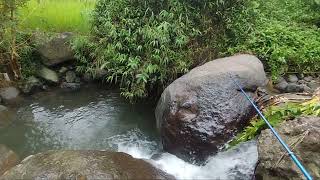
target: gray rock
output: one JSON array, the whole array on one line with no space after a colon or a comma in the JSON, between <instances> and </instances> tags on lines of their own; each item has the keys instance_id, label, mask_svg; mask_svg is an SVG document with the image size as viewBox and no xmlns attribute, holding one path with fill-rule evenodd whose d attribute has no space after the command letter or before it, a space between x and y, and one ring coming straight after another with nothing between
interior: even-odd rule
<instances>
[{"instance_id":1,"label":"gray rock","mask_svg":"<svg viewBox=\"0 0 320 180\"><path fill-rule=\"evenodd\" d=\"M39 71L38 74L38 76L49 82L57 83L59 82L59 78L57 73L54 71L46 67L42 66Z\"/></svg>"},{"instance_id":2,"label":"gray rock","mask_svg":"<svg viewBox=\"0 0 320 180\"><path fill-rule=\"evenodd\" d=\"M287 81L283 78L282 78L277 82L278 83L274 85L274 88L280 91L281 92L285 92L288 85Z\"/></svg>"},{"instance_id":3,"label":"gray rock","mask_svg":"<svg viewBox=\"0 0 320 180\"><path fill-rule=\"evenodd\" d=\"M74 83L75 82L77 77L74 71L68 71L66 74L65 78L67 83Z\"/></svg>"},{"instance_id":4,"label":"gray rock","mask_svg":"<svg viewBox=\"0 0 320 180\"><path fill-rule=\"evenodd\" d=\"M131 156L124 153L107 151L102 151L84 150L76 151L68 150L64 151L50 151L34 155L26 158L22 162L5 173L0 179L8 180L15 179L85 179L89 180L100 179L174 179L174 177L154 167L145 161L140 159L136 159Z\"/></svg>"},{"instance_id":5,"label":"gray rock","mask_svg":"<svg viewBox=\"0 0 320 180\"><path fill-rule=\"evenodd\" d=\"M41 88L43 85L43 83L37 78L33 76L30 76L24 83L22 87L21 88L22 92L26 94L29 94L38 89L42 89Z\"/></svg>"},{"instance_id":6,"label":"gray rock","mask_svg":"<svg viewBox=\"0 0 320 180\"><path fill-rule=\"evenodd\" d=\"M50 41L42 43L38 48L37 46L37 50L41 57L42 61L42 63L46 65L47 66L52 66L68 61L74 60L74 54L70 46L70 41L72 37L72 33L63 33L53 37Z\"/></svg>"},{"instance_id":7,"label":"gray rock","mask_svg":"<svg viewBox=\"0 0 320 180\"><path fill-rule=\"evenodd\" d=\"M17 155L11 150L5 146L1 144L0 145L0 176L5 172L19 163L19 159Z\"/></svg>"},{"instance_id":8,"label":"gray rock","mask_svg":"<svg viewBox=\"0 0 320 180\"><path fill-rule=\"evenodd\" d=\"M10 110L6 107L2 105L0 105L0 128L3 128L8 126L11 122L13 117L13 113L9 111Z\"/></svg>"},{"instance_id":9,"label":"gray rock","mask_svg":"<svg viewBox=\"0 0 320 180\"><path fill-rule=\"evenodd\" d=\"M59 86L63 89L65 89L73 91L78 90L80 89L81 85L80 83L70 83L64 82Z\"/></svg>"},{"instance_id":10,"label":"gray rock","mask_svg":"<svg viewBox=\"0 0 320 180\"><path fill-rule=\"evenodd\" d=\"M284 140L287 144L291 144L301 140L301 142L297 143L294 147L294 152L302 163L306 168L310 172L314 179L320 179L320 141L319 143L320 135L320 117L302 117L295 120L288 121L283 123L276 128L276 130ZM305 179L301 172L290 158L276 139L270 130L263 130L258 140L259 163L256 171L256 175L259 179L272 180L285 179L296 180ZM279 161L284 154L284 158L279 162ZM290 147L293 149L293 146Z\"/></svg>"},{"instance_id":11,"label":"gray rock","mask_svg":"<svg viewBox=\"0 0 320 180\"><path fill-rule=\"evenodd\" d=\"M313 79L312 76L308 76L304 77L304 80L309 82Z\"/></svg>"},{"instance_id":12,"label":"gray rock","mask_svg":"<svg viewBox=\"0 0 320 180\"><path fill-rule=\"evenodd\" d=\"M306 85L304 84L302 85L304 89L303 91L305 92L309 92L310 93L314 91L309 87Z\"/></svg>"},{"instance_id":13,"label":"gray rock","mask_svg":"<svg viewBox=\"0 0 320 180\"><path fill-rule=\"evenodd\" d=\"M285 91L285 92L290 93L298 92L302 92L304 91L304 87L303 85L299 85L294 83L289 83L286 88Z\"/></svg>"},{"instance_id":14,"label":"gray rock","mask_svg":"<svg viewBox=\"0 0 320 180\"><path fill-rule=\"evenodd\" d=\"M185 75L177 79L164 90L158 103L155 114L157 121L157 126L160 131L163 144L165 150L180 157L188 160L197 159L204 160L209 155L217 152L219 148L232 138L235 133L247 124L254 111L251 105L246 99L231 79L231 74L251 96L258 86L264 86L267 80L262 63L255 56L249 55L238 55L230 57L214 60L196 68L195 68Z\"/></svg>"},{"instance_id":15,"label":"gray rock","mask_svg":"<svg viewBox=\"0 0 320 180\"><path fill-rule=\"evenodd\" d=\"M83 76L83 80L86 82L92 82L94 79L92 75L88 73L85 73Z\"/></svg>"},{"instance_id":16,"label":"gray rock","mask_svg":"<svg viewBox=\"0 0 320 180\"><path fill-rule=\"evenodd\" d=\"M294 83L298 81L299 80L297 76L294 74L290 74L290 76L289 74L287 78L288 82Z\"/></svg>"},{"instance_id":17,"label":"gray rock","mask_svg":"<svg viewBox=\"0 0 320 180\"><path fill-rule=\"evenodd\" d=\"M65 67L61 67L59 71L60 74L63 74L67 72L68 70L69 69Z\"/></svg>"},{"instance_id":18,"label":"gray rock","mask_svg":"<svg viewBox=\"0 0 320 180\"><path fill-rule=\"evenodd\" d=\"M313 80L311 81L307 84L308 86L309 87L314 90L318 88L319 86L320 88L320 82L318 82Z\"/></svg>"},{"instance_id":19,"label":"gray rock","mask_svg":"<svg viewBox=\"0 0 320 180\"><path fill-rule=\"evenodd\" d=\"M18 101L20 92L17 88L13 87L4 87L6 88L1 88L0 91L0 95L5 104L10 104L14 103Z\"/></svg>"},{"instance_id":20,"label":"gray rock","mask_svg":"<svg viewBox=\"0 0 320 180\"><path fill-rule=\"evenodd\" d=\"M102 79L107 75L107 71L103 69L98 69L97 71L96 69L95 79Z\"/></svg>"}]
</instances>

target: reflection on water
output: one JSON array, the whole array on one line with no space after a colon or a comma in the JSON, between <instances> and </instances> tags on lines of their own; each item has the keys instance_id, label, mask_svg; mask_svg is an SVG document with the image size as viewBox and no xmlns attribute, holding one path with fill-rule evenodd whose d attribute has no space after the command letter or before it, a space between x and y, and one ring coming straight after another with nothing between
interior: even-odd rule
<instances>
[{"instance_id":1,"label":"reflection on water","mask_svg":"<svg viewBox=\"0 0 320 180\"><path fill-rule=\"evenodd\" d=\"M153 113L153 106L145 104L131 105L123 99L119 97L119 93L102 89L95 86L90 86L80 91L74 92L64 92L58 91L40 93L26 99L17 110L16 117L11 126L5 129L0 130L0 144L5 144L23 156L24 156L51 149L112 149L113 147L107 142L108 138L125 133L133 129L140 129L149 140L157 140L155 121Z\"/></svg>"}]
</instances>

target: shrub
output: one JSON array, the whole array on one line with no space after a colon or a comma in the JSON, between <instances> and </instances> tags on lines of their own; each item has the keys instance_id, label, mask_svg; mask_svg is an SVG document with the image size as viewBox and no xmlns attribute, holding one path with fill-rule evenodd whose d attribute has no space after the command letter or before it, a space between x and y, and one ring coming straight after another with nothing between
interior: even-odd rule
<instances>
[{"instance_id":1,"label":"shrub","mask_svg":"<svg viewBox=\"0 0 320 180\"><path fill-rule=\"evenodd\" d=\"M198 64L214 58L219 50L225 48L228 21L232 19L231 15L242 7L244 1L234 0L218 1L212 0L208 1L182 0L149 0L145 1L131 0L99 0L93 14L93 18L92 37L88 39L81 38L75 41L73 45L79 60L79 65L78 70L94 73L98 69L102 69L107 70L106 80L120 85L122 93L121 94L130 99L148 96L150 91L158 88L162 89L168 83Z\"/></svg>"},{"instance_id":2,"label":"shrub","mask_svg":"<svg viewBox=\"0 0 320 180\"><path fill-rule=\"evenodd\" d=\"M266 67L271 73L274 78L276 78L280 75L288 72L305 73L315 73L320 71L320 33L319 29L320 15L320 9L315 0L314 2L307 0L286 0L282 1L276 0L270 0L264 1L260 0L256 0L247 7L247 11L255 12L255 28L244 41L238 41L236 47L230 47L228 51L232 54L239 51L252 52L265 62Z\"/></svg>"}]
</instances>

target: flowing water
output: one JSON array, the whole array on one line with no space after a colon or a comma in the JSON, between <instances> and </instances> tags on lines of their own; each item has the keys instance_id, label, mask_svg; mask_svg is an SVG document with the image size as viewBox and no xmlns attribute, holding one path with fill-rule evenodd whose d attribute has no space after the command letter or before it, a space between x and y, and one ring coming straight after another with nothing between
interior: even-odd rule
<instances>
[{"instance_id":1,"label":"flowing water","mask_svg":"<svg viewBox=\"0 0 320 180\"><path fill-rule=\"evenodd\" d=\"M136 158L148 159L151 163L179 179L250 179L257 159L257 151L255 142L250 142L241 145L235 149L210 157L203 166L199 166L188 163L168 153L162 152L160 140L155 126L154 109L154 104L140 104L132 105L120 97L118 92L97 87L92 85L75 92L64 92L60 90L38 93L25 99L17 108L13 121L9 127L0 130L0 144L4 144L8 146L23 157L43 151L54 149L89 149L102 150L109 149L127 153Z\"/></svg>"}]
</instances>

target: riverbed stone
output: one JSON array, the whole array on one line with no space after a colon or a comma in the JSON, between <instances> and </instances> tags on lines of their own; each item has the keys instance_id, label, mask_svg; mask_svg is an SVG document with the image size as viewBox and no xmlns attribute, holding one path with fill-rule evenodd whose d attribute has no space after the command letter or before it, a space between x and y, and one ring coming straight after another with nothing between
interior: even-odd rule
<instances>
[{"instance_id":1,"label":"riverbed stone","mask_svg":"<svg viewBox=\"0 0 320 180\"><path fill-rule=\"evenodd\" d=\"M294 120L284 122L277 127L276 130L287 144L288 144L298 158L315 179L320 179L320 141L319 143L320 135L320 117L301 117ZM258 139L259 164L258 164L256 172L257 179L270 180L286 179L295 180L304 179L304 176L291 159L269 129L262 132Z\"/></svg>"},{"instance_id":2,"label":"riverbed stone","mask_svg":"<svg viewBox=\"0 0 320 180\"><path fill-rule=\"evenodd\" d=\"M54 71L44 66L42 66L39 71L38 74L38 76L45 80L49 82L56 83L60 82L59 81L59 78L57 73Z\"/></svg>"},{"instance_id":3,"label":"riverbed stone","mask_svg":"<svg viewBox=\"0 0 320 180\"><path fill-rule=\"evenodd\" d=\"M66 74L65 79L67 83L74 83L75 82L77 77L75 72L73 71L67 71Z\"/></svg>"},{"instance_id":4,"label":"riverbed stone","mask_svg":"<svg viewBox=\"0 0 320 180\"><path fill-rule=\"evenodd\" d=\"M304 80L309 82L314 78L311 76L307 76L303 78Z\"/></svg>"},{"instance_id":5,"label":"riverbed stone","mask_svg":"<svg viewBox=\"0 0 320 180\"><path fill-rule=\"evenodd\" d=\"M62 83L61 83L60 87L63 89L69 90L73 91L78 90L80 89L81 85L80 83L70 83L64 82Z\"/></svg>"},{"instance_id":6,"label":"riverbed stone","mask_svg":"<svg viewBox=\"0 0 320 180\"><path fill-rule=\"evenodd\" d=\"M4 145L0 144L0 176L5 172L19 163L19 159L18 155L11 150L9 148Z\"/></svg>"},{"instance_id":7,"label":"riverbed stone","mask_svg":"<svg viewBox=\"0 0 320 180\"><path fill-rule=\"evenodd\" d=\"M81 150L77 151L67 150L61 150L59 151L50 151L34 155L26 158L22 162L5 173L0 179L42 179L85 179L89 180L100 179L174 179L174 177L156 168L142 159L136 159L129 155L124 153L107 151Z\"/></svg>"},{"instance_id":8,"label":"riverbed stone","mask_svg":"<svg viewBox=\"0 0 320 180\"><path fill-rule=\"evenodd\" d=\"M211 154L215 153L240 130L247 124L249 120L254 114L252 106L240 91L231 78L236 79L250 96L254 96L257 87L266 85L267 80L262 63L255 56L243 54L211 61L203 65L193 69L188 73L175 81L166 88L162 94L157 106L155 114L157 122L157 126L161 134L163 146L165 150L186 160L191 160L196 159L203 160Z\"/></svg>"},{"instance_id":9,"label":"riverbed stone","mask_svg":"<svg viewBox=\"0 0 320 180\"><path fill-rule=\"evenodd\" d=\"M298 77L294 74L290 74L289 76L288 74L287 80L288 78L288 82L294 83L298 81L299 80Z\"/></svg>"},{"instance_id":10,"label":"riverbed stone","mask_svg":"<svg viewBox=\"0 0 320 180\"><path fill-rule=\"evenodd\" d=\"M285 92L289 93L302 92L304 91L304 87L305 86L294 83L288 83L287 88L286 86Z\"/></svg>"},{"instance_id":11,"label":"riverbed stone","mask_svg":"<svg viewBox=\"0 0 320 180\"><path fill-rule=\"evenodd\" d=\"M43 64L47 66L54 66L65 62L74 60L74 53L71 48L70 45L70 40L72 39L73 35L72 33L61 33L52 38L48 41L43 43L37 47L37 52L40 54L41 58Z\"/></svg>"},{"instance_id":12,"label":"riverbed stone","mask_svg":"<svg viewBox=\"0 0 320 180\"><path fill-rule=\"evenodd\" d=\"M307 86L314 90L318 88L319 86L320 88L320 82L318 82L314 80L310 81L307 85L309 85Z\"/></svg>"},{"instance_id":13,"label":"riverbed stone","mask_svg":"<svg viewBox=\"0 0 320 180\"><path fill-rule=\"evenodd\" d=\"M20 89L21 89L24 94L29 94L33 92L38 89L41 89L43 85L43 83L37 78L33 76L29 76L31 77L28 77L26 81L25 81Z\"/></svg>"},{"instance_id":14,"label":"riverbed stone","mask_svg":"<svg viewBox=\"0 0 320 180\"><path fill-rule=\"evenodd\" d=\"M0 95L5 104L11 104L15 103L19 100L19 96L20 92L16 87L11 86L9 87L5 87L0 89Z\"/></svg>"},{"instance_id":15,"label":"riverbed stone","mask_svg":"<svg viewBox=\"0 0 320 180\"><path fill-rule=\"evenodd\" d=\"M285 79L281 77L276 83L275 86L274 84L275 89L279 90L281 92L285 92L288 85L288 83Z\"/></svg>"}]
</instances>

